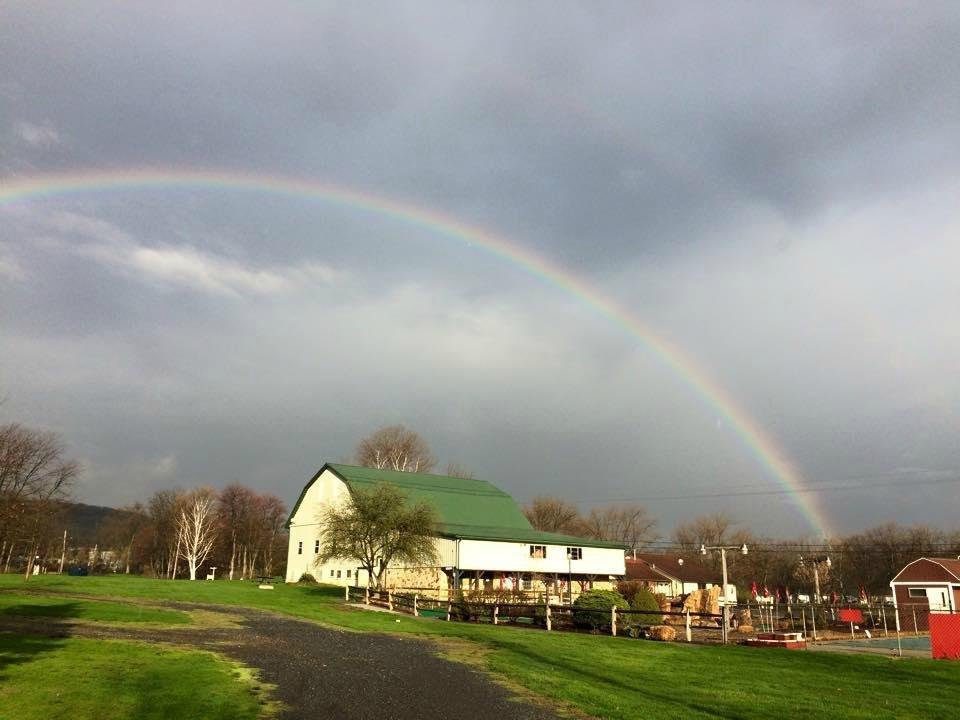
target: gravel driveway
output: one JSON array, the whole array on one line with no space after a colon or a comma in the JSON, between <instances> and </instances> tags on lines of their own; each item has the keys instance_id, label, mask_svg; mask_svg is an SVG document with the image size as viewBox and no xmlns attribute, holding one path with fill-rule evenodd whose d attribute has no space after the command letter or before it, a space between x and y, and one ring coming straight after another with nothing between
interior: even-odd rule
<instances>
[{"instance_id":1,"label":"gravel driveway","mask_svg":"<svg viewBox=\"0 0 960 720\"><path fill-rule=\"evenodd\" d=\"M560 717L550 710L517 699L508 691L471 667L437 657L437 647L424 641L367 633L346 632L246 608L202 606L203 611L220 613L240 621L233 627L148 629L125 626L108 627L60 621L0 617L0 628L24 634L81 636L169 642L212 650L260 670L260 679L277 687L273 695L288 707L281 717L293 720L434 720L546 720ZM201 606L166 602L169 607L190 610Z\"/></svg>"}]
</instances>

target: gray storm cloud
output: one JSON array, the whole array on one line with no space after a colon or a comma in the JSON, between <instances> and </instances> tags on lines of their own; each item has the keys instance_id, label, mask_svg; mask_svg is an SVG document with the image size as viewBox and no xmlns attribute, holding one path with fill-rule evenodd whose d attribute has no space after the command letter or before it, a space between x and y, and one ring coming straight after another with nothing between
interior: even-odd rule
<instances>
[{"instance_id":1,"label":"gray storm cloud","mask_svg":"<svg viewBox=\"0 0 960 720\"><path fill-rule=\"evenodd\" d=\"M633 333L533 273L447 235L321 201L187 188L82 192L4 200L2 184L50 173L188 167L311 178L456 217L549 259L682 350L701 375L722 387L811 484L859 486L818 498L839 531L886 520L951 523L960 474L957 307L957 191L960 187L960 12L955 4L774 7L715 5L396 4L373 11L356 6L90 2L83 9L56 2L6 4L0 24L0 391L8 397L0 415L58 430L88 465L81 491L87 501L119 505L167 485L245 481L290 499L321 461L348 459L358 438L382 423L403 422L423 432L443 460L456 461L524 498L546 492L585 501L696 495L719 488L768 490L780 486L720 411ZM787 497L743 496L650 502L666 533L676 520L720 506L760 532L801 533L810 529ZM906 500L889 479L916 484Z\"/></svg>"}]
</instances>

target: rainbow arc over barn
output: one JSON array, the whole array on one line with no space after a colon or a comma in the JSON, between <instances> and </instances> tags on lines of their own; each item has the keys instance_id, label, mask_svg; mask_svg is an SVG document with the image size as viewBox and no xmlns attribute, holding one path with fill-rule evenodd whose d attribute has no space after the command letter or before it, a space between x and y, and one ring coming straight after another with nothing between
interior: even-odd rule
<instances>
[{"instance_id":1,"label":"rainbow arc over barn","mask_svg":"<svg viewBox=\"0 0 960 720\"><path fill-rule=\"evenodd\" d=\"M787 493L819 539L829 537L827 516L819 506L816 493L811 491L786 456L729 394L680 349L657 334L639 318L593 288L586 282L552 261L492 232L473 226L441 212L393 199L326 182L302 177L198 168L161 168L100 169L0 178L0 205L89 193L187 189L241 192L308 199L380 216L420 228L436 236L478 247L573 297L623 332L639 341L704 402L733 428L745 446Z\"/></svg>"}]
</instances>

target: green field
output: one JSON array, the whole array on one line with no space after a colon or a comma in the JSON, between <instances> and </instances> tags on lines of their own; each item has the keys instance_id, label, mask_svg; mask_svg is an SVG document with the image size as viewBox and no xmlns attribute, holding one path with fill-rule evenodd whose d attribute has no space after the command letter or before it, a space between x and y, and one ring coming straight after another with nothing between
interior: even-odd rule
<instances>
[{"instance_id":1,"label":"green field","mask_svg":"<svg viewBox=\"0 0 960 720\"><path fill-rule=\"evenodd\" d=\"M469 657L515 686L576 708L595 717L626 720L641 717L676 718L716 717L745 718L772 715L813 718L859 718L952 717L960 703L960 664L918 659L898 659L876 656L671 644L607 637L417 619L344 608L342 590L320 586L277 585L275 591L258 590L255 583L147 580L133 577L95 577L79 578L47 576L29 580L30 592L101 595L115 601L123 597L179 600L261 608L355 630L413 634L476 642L470 647L451 650L459 657ZM22 577L0 576L0 590L24 588Z\"/></svg>"},{"instance_id":2,"label":"green field","mask_svg":"<svg viewBox=\"0 0 960 720\"><path fill-rule=\"evenodd\" d=\"M72 619L113 623L138 623L185 624L190 622L190 616L186 613L174 610L144 606L143 604L125 603L20 593L0 592L0 616L39 617L62 619Z\"/></svg>"},{"instance_id":3,"label":"green field","mask_svg":"<svg viewBox=\"0 0 960 720\"><path fill-rule=\"evenodd\" d=\"M258 717L262 706L254 692L247 673L209 653L162 648L148 644L103 640L22 637L0 632L0 720L128 720L166 720L185 717L212 720L252 720Z\"/></svg>"}]
</instances>

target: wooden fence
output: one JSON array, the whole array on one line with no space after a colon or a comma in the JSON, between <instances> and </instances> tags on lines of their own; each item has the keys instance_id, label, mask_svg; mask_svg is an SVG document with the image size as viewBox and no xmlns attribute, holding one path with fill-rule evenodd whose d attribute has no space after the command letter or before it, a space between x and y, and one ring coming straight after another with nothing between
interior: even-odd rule
<instances>
[{"instance_id":1,"label":"wooden fence","mask_svg":"<svg viewBox=\"0 0 960 720\"><path fill-rule=\"evenodd\" d=\"M673 629L676 639L688 642L716 643L722 641L721 615L706 613L611 609L599 610L544 600L540 602L513 602L491 599L462 597L443 600L433 597L421 597L418 593L383 591L368 588L346 587L345 594L346 601L409 614L416 617L432 617L449 622L468 622L482 624L523 626L543 629L547 631L588 631L616 636L621 635L638 638L664 634L664 630L650 630L665 625Z\"/></svg>"}]
</instances>

